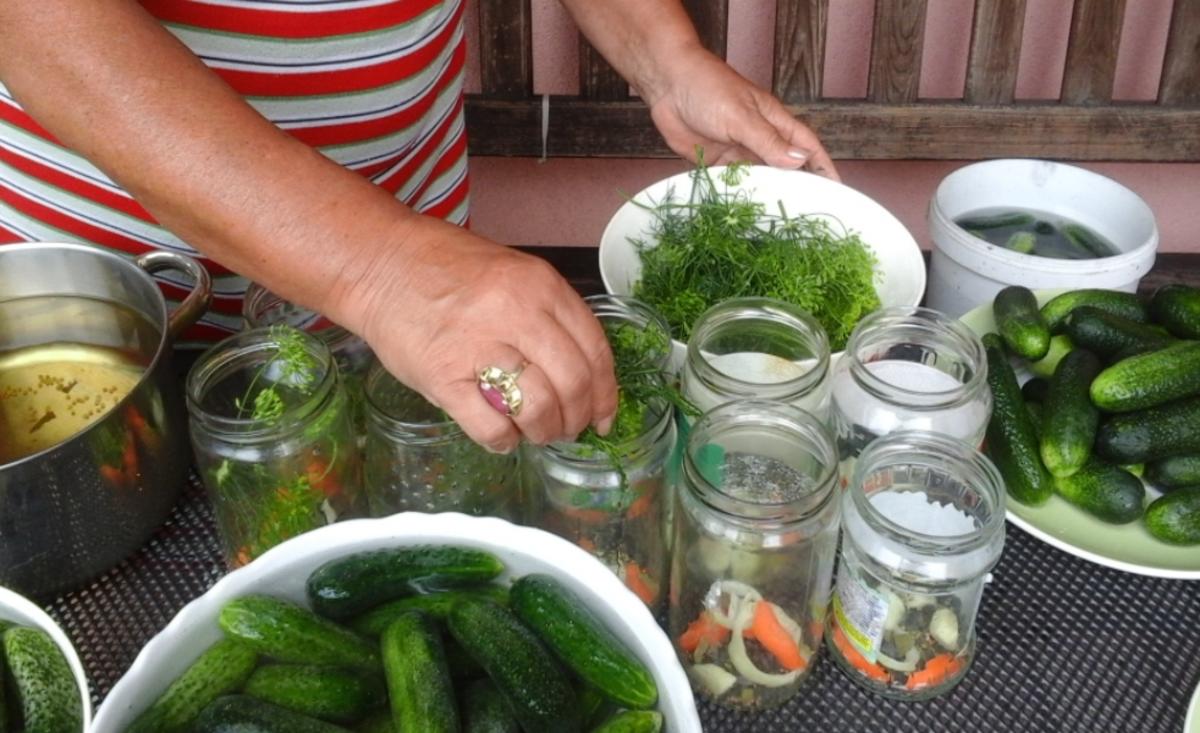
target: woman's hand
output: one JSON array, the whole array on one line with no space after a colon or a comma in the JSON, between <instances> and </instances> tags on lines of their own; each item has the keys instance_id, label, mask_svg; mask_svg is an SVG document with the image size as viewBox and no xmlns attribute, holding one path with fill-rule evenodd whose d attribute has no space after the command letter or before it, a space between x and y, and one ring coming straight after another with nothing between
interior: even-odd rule
<instances>
[{"instance_id":1,"label":"woman's hand","mask_svg":"<svg viewBox=\"0 0 1200 733\"><path fill-rule=\"evenodd\" d=\"M607 433L617 406L612 357L602 327L589 308L560 275L543 260L488 241L452 225L419 216L404 247L385 251L369 277L355 287L365 317L359 330L391 373L450 414L473 440L498 453L513 450L522 436L537 444L576 436L591 424ZM517 383L525 404L512 419L494 409L478 391L478 373L491 365L510 372L524 365Z\"/></svg>"}]
</instances>

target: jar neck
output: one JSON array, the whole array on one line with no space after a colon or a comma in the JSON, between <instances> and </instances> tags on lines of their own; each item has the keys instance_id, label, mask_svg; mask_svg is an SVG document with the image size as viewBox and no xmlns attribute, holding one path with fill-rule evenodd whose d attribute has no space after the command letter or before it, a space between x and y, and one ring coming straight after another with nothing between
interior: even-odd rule
<instances>
[{"instance_id":1,"label":"jar neck","mask_svg":"<svg viewBox=\"0 0 1200 733\"><path fill-rule=\"evenodd\" d=\"M585 302L596 317L607 329L609 338L613 338L612 329L622 326L631 326L640 331L652 331L661 335L659 348L656 353L649 355L649 359L660 371L665 369L670 358L671 340L670 328L665 319L654 309L641 301L629 296L610 294L601 294L585 297Z\"/></svg>"},{"instance_id":2,"label":"jar neck","mask_svg":"<svg viewBox=\"0 0 1200 733\"><path fill-rule=\"evenodd\" d=\"M860 388L881 401L920 410L948 409L972 402L987 388L987 368L985 351L979 338L962 324L937 311L918 307L893 307L878 310L862 320L849 339L844 358L851 377ZM904 362L921 365L912 370L890 368Z\"/></svg>"},{"instance_id":3,"label":"jar neck","mask_svg":"<svg viewBox=\"0 0 1200 733\"><path fill-rule=\"evenodd\" d=\"M366 412L371 425L390 440L413 445L436 445L465 439L465 434L458 424L416 392L394 378L379 362L374 362L366 377L365 394Z\"/></svg>"},{"instance_id":4,"label":"jar neck","mask_svg":"<svg viewBox=\"0 0 1200 733\"><path fill-rule=\"evenodd\" d=\"M660 449L667 447L665 443L673 436L672 425L674 414L669 404L662 400L655 400L648 407L649 418L646 423L646 428L635 436L614 445L613 453L623 462L634 463L640 462ZM599 468L610 467L615 456L599 449L592 444L573 441L569 442L563 441L535 448L556 460Z\"/></svg>"}]
</instances>

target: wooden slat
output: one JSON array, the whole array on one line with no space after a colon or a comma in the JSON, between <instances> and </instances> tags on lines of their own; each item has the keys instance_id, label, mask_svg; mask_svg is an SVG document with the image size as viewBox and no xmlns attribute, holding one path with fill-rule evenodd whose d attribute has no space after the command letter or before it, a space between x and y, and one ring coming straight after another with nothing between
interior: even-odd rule
<instances>
[{"instance_id":1,"label":"wooden slat","mask_svg":"<svg viewBox=\"0 0 1200 733\"><path fill-rule=\"evenodd\" d=\"M1200 106L1200 0L1175 0L1160 87L1159 100L1162 104Z\"/></svg>"},{"instance_id":2,"label":"wooden slat","mask_svg":"<svg viewBox=\"0 0 1200 733\"><path fill-rule=\"evenodd\" d=\"M1025 0L976 0L964 101L975 104L1005 104L1014 101L1018 65L1025 14Z\"/></svg>"},{"instance_id":3,"label":"wooden slat","mask_svg":"<svg viewBox=\"0 0 1200 733\"><path fill-rule=\"evenodd\" d=\"M1165 108L1153 105L1069 106L1057 104L978 106L955 103L932 103L898 106L863 103L814 103L795 109L818 133L834 158L865 159L975 159L1005 157L1031 157L1081 160L1200 161L1200 109ZM655 129L645 106L641 102L597 103L570 97L555 97L551 101L548 153L555 156L623 157L668 157L672 155ZM490 100L474 97L468 100L467 113L471 151L475 155L541 156L541 102Z\"/></svg>"},{"instance_id":4,"label":"wooden slat","mask_svg":"<svg viewBox=\"0 0 1200 733\"><path fill-rule=\"evenodd\" d=\"M706 48L724 59L727 52L728 0L683 0L683 4L695 27L702 43Z\"/></svg>"},{"instance_id":5,"label":"wooden slat","mask_svg":"<svg viewBox=\"0 0 1200 733\"><path fill-rule=\"evenodd\" d=\"M907 103L916 101L918 96L926 5L926 0L876 0L868 92L868 100L881 103Z\"/></svg>"},{"instance_id":6,"label":"wooden slat","mask_svg":"<svg viewBox=\"0 0 1200 733\"><path fill-rule=\"evenodd\" d=\"M603 101L616 101L628 99L628 84L588 41L580 34L579 44L580 52L580 96L585 99Z\"/></svg>"},{"instance_id":7,"label":"wooden slat","mask_svg":"<svg viewBox=\"0 0 1200 733\"><path fill-rule=\"evenodd\" d=\"M1075 0L1061 98L1065 104L1104 104L1111 101L1118 49L1126 0Z\"/></svg>"},{"instance_id":8,"label":"wooden slat","mask_svg":"<svg viewBox=\"0 0 1200 733\"><path fill-rule=\"evenodd\" d=\"M516 98L531 96L533 88L532 37L530 0L479 0L481 84L484 93L492 96Z\"/></svg>"},{"instance_id":9,"label":"wooden slat","mask_svg":"<svg viewBox=\"0 0 1200 733\"><path fill-rule=\"evenodd\" d=\"M773 88L775 95L787 103L795 104L821 99L829 0L777 0L773 79Z\"/></svg>"}]
</instances>

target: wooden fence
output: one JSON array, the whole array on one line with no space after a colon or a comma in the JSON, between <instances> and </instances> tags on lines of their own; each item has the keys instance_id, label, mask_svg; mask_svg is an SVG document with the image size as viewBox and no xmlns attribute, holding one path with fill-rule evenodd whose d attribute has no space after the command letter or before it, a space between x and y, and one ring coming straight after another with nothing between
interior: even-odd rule
<instances>
[{"instance_id":1,"label":"wooden fence","mask_svg":"<svg viewBox=\"0 0 1200 733\"><path fill-rule=\"evenodd\" d=\"M826 99L821 92L829 0L777 0L773 78L774 92L818 131L833 157L857 159L973 159L1016 156L1082 160L1200 161L1200 0L1175 0L1157 100L1145 103L1113 102L1112 94L1120 33L1127 0L1075 0L1060 100L1056 102L1023 102L1014 99L1026 0L976 0L964 97L961 101L923 101L918 94L927 0L876 0L867 97L861 100ZM473 155L542 156L544 99L534 95L530 0L479 0L482 93L467 97L467 116ZM546 149L550 156L655 157L671 155L652 125L646 105L629 98L627 85L588 43L580 39L580 94L550 97ZM707 48L725 56L729 0L683 0Z\"/></svg>"}]
</instances>

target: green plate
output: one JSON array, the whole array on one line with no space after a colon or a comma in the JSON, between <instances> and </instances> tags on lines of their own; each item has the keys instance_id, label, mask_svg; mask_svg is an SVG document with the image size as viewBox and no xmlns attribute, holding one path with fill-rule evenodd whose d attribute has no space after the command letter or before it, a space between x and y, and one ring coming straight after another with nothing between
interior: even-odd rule
<instances>
[{"instance_id":1,"label":"green plate","mask_svg":"<svg viewBox=\"0 0 1200 733\"><path fill-rule=\"evenodd\" d=\"M1095 563L1120 570L1144 575L1180 579L1200 579L1200 548L1167 545L1151 536L1140 521L1124 525L1115 525L1102 522L1055 495L1047 504L1036 507L1025 506L1011 499L1007 500L1007 517L1012 523L1043 541L1064 551ZM979 335L996 331L990 304L976 308L961 317L961 321ZM1044 303L1062 290L1035 290L1039 303ZM1148 485L1148 502L1161 493ZM1018 377L1022 382L1031 375L1018 369Z\"/></svg>"}]
</instances>

